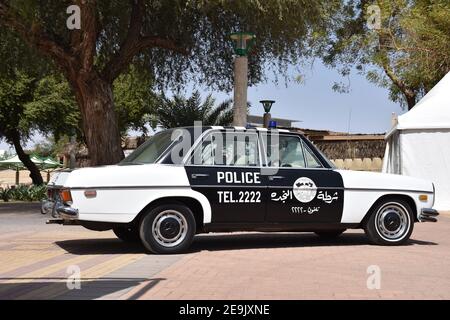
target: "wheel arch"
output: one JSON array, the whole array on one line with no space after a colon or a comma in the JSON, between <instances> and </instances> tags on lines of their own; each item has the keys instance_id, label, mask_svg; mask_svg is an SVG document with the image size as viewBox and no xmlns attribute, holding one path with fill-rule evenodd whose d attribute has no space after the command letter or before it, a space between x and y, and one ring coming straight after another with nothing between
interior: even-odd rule
<instances>
[{"instance_id":1,"label":"wheel arch","mask_svg":"<svg viewBox=\"0 0 450 320\"><path fill-rule=\"evenodd\" d=\"M204 221L205 211L202 205L199 200L192 197L186 196L166 196L154 200L147 204L138 214L133 220L132 223L138 225L144 215L151 210L161 205L166 204L174 204L172 203L181 204L187 206L192 212L194 216L196 223L196 227L197 233L204 231Z\"/></svg>"},{"instance_id":2,"label":"wheel arch","mask_svg":"<svg viewBox=\"0 0 450 320\"><path fill-rule=\"evenodd\" d=\"M404 200L410 206L413 211L414 218L414 222L418 222L417 213L417 208L416 204L411 196L404 194L387 194L380 196L372 205L366 213L360 224L360 226L364 226L364 225L369 218L373 211L376 206L380 204L380 203L389 199L394 200Z\"/></svg>"}]
</instances>

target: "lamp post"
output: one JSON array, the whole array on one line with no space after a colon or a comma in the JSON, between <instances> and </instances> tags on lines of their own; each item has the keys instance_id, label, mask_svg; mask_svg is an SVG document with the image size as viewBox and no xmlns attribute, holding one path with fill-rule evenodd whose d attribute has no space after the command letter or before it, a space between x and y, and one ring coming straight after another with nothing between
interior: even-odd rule
<instances>
[{"instance_id":1,"label":"lamp post","mask_svg":"<svg viewBox=\"0 0 450 320\"><path fill-rule=\"evenodd\" d=\"M248 60L247 56L250 49L253 44L255 37L254 33L242 32L237 32L230 35L230 37L233 42L233 46L236 56L234 62L234 95L233 118L233 126L246 126L247 122L247 98L248 76Z\"/></svg>"},{"instance_id":2,"label":"lamp post","mask_svg":"<svg viewBox=\"0 0 450 320\"><path fill-rule=\"evenodd\" d=\"M268 128L270 123L271 117L270 111L272 106L275 102L274 100L261 100L260 102L263 106L265 112L263 116L263 124L264 128Z\"/></svg>"}]
</instances>

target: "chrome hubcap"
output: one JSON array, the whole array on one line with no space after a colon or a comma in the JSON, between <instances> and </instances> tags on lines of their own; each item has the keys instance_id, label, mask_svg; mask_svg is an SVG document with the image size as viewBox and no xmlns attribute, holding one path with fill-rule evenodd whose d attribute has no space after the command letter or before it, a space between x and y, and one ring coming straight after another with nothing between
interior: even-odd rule
<instances>
[{"instance_id":1,"label":"chrome hubcap","mask_svg":"<svg viewBox=\"0 0 450 320\"><path fill-rule=\"evenodd\" d=\"M152 232L155 239L159 244L165 247L173 247L181 243L185 239L187 232L188 227L187 222L185 218L180 212L173 210L167 210L158 214L154 220L152 226Z\"/></svg>"},{"instance_id":2,"label":"chrome hubcap","mask_svg":"<svg viewBox=\"0 0 450 320\"><path fill-rule=\"evenodd\" d=\"M406 208L400 204L395 202L387 203L384 205L377 211L375 219L377 232L384 240L389 241L398 241L402 239L407 233L409 229L411 221L410 222L410 217Z\"/></svg>"}]
</instances>

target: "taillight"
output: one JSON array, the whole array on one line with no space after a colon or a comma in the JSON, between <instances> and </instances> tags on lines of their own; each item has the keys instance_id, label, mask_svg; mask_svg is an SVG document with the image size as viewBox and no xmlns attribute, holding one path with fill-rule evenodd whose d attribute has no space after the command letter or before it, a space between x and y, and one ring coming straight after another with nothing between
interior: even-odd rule
<instances>
[{"instance_id":1,"label":"taillight","mask_svg":"<svg viewBox=\"0 0 450 320\"><path fill-rule=\"evenodd\" d=\"M72 203L72 199L71 194L69 189L61 189L59 192L60 197L63 203L67 204L71 204Z\"/></svg>"},{"instance_id":2,"label":"taillight","mask_svg":"<svg viewBox=\"0 0 450 320\"><path fill-rule=\"evenodd\" d=\"M91 189L89 190L85 190L84 193L85 197L88 198L95 198L97 195L97 193L95 189Z\"/></svg>"}]
</instances>

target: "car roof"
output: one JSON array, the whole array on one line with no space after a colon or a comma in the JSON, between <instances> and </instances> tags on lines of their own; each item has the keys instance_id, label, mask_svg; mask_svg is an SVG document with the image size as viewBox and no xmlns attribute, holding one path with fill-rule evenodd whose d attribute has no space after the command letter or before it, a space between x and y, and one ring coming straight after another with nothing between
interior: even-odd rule
<instances>
[{"instance_id":1,"label":"car roof","mask_svg":"<svg viewBox=\"0 0 450 320\"><path fill-rule=\"evenodd\" d=\"M301 135L301 133L295 131L291 131L287 129L279 128L267 128L255 127L249 128L237 126L200 126L196 127L192 126L184 126L186 127L172 128L175 129L185 129L189 131L192 131L196 129L198 130L200 128L201 132L204 132L211 129L220 130L234 131L237 132L250 130L248 131L254 131L277 132L292 133Z\"/></svg>"}]
</instances>

